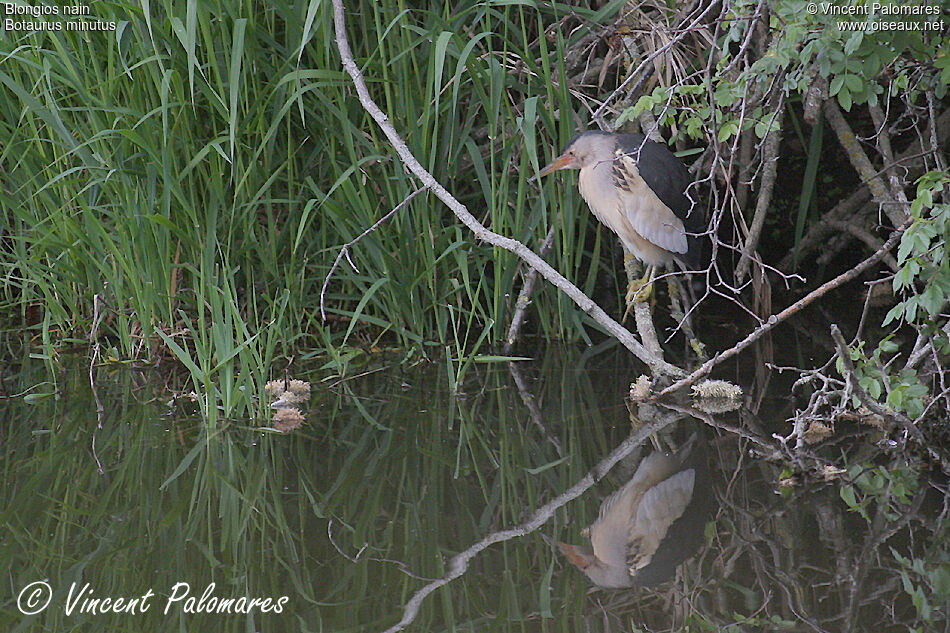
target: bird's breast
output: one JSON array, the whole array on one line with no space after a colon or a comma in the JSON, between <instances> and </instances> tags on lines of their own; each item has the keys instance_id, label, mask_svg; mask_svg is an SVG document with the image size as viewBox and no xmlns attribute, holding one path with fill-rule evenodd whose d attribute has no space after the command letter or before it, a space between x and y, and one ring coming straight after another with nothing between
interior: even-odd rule
<instances>
[{"instance_id":1,"label":"bird's breast","mask_svg":"<svg viewBox=\"0 0 950 633\"><path fill-rule=\"evenodd\" d=\"M614 186L610 162L603 162L591 167L584 168L580 172L578 180L578 188L583 198L594 215L597 219L624 240L627 227L622 226L625 222L622 211L620 198Z\"/></svg>"}]
</instances>

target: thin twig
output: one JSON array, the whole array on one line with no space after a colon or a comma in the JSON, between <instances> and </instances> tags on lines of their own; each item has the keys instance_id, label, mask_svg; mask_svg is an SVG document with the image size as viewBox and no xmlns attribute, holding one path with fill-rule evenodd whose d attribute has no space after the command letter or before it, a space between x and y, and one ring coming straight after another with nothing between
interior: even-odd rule
<instances>
[{"instance_id":1,"label":"thin twig","mask_svg":"<svg viewBox=\"0 0 950 633\"><path fill-rule=\"evenodd\" d=\"M89 336L91 353L88 374L91 389L95 400L97 416L97 425L92 435L91 448L100 475L104 475L105 471L97 452L97 432L104 427L104 407L99 398L95 378L95 367L98 362L100 354L100 345L98 341L98 329L103 315L100 309L101 296L97 292L94 296L94 314Z\"/></svg>"},{"instance_id":2,"label":"thin twig","mask_svg":"<svg viewBox=\"0 0 950 633\"><path fill-rule=\"evenodd\" d=\"M778 102L775 108L776 116L779 123L779 129L768 131L763 143L761 163L763 167L755 211L735 274L736 282L740 284L749 272L752 257L757 247L765 221L767 212L771 205L772 197L776 180L780 145L782 137L781 127L784 102L782 90L777 90L778 95L774 97Z\"/></svg>"},{"instance_id":3,"label":"thin twig","mask_svg":"<svg viewBox=\"0 0 950 633\"><path fill-rule=\"evenodd\" d=\"M368 557L364 559L361 557L370 545L365 542L355 556L351 556L345 553L342 549L336 542L333 535L333 519L329 519L327 527L328 539L333 546L340 555L351 563L356 564L363 560L375 562L386 563L395 565L401 572L415 579L429 582L433 579L417 575L410 570L405 562L386 558Z\"/></svg>"},{"instance_id":4,"label":"thin twig","mask_svg":"<svg viewBox=\"0 0 950 633\"><path fill-rule=\"evenodd\" d=\"M509 371L514 381L519 394L527 410L529 418L535 426L539 428L546 440L553 445L559 457L563 457L563 449L560 441L547 427L544 422L544 417L535 395L532 393L527 381L523 375L522 366L519 362L511 361L507 363Z\"/></svg>"},{"instance_id":5,"label":"thin twig","mask_svg":"<svg viewBox=\"0 0 950 633\"><path fill-rule=\"evenodd\" d=\"M382 224L394 215L417 195L429 189L425 186L412 192L389 212L351 241L343 245L334 262L331 266L324 281L320 295L320 309L322 321L326 322L326 316L324 303L325 295L331 279L342 258L346 257L351 266L359 273L358 269L350 258L349 253L350 248L366 236L374 231Z\"/></svg>"},{"instance_id":6,"label":"thin twig","mask_svg":"<svg viewBox=\"0 0 950 633\"><path fill-rule=\"evenodd\" d=\"M503 350L504 355L510 354L520 335L521 327L527 314L527 309L530 304L539 271L532 266L524 276L524 281L515 304L515 310L507 334ZM554 243L555 229L559 223L560 211L542 244L539 253L540 257L545 257Z\"/></svg>"}]
</instances>

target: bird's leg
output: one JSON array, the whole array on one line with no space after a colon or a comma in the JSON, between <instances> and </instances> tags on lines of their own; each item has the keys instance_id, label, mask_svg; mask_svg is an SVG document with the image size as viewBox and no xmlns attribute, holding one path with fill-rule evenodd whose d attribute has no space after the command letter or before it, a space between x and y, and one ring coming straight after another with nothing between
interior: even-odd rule
<instances>
[{"instance_id":1,"label":"bird's leg","mask_svg":"<svg viewBox=\"0 0 950 633\"><path fill-rule=\"evenodd\" d=\"M634 304L649 301L653 298L653 281L656 270L656 265L650 265L646 267L643 277L639 279L630 279L625 299L626 305L626 310L624 314L623 321L627 318ZM627 257L632 257L630 254L625 257L625 266Z\"/></svg>"}]
</instances>

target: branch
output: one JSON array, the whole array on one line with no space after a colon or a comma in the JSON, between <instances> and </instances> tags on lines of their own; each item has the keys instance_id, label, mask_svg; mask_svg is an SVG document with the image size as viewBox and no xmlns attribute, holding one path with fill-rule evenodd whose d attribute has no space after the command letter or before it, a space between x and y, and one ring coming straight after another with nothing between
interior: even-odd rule
<instances>
[{"instance_id":1,"label":"branch","mask_svg":"<svg viewBox=\"0 0 950 633\"><path fill-rule=\"evenodd\" d=\"M884 211L894 226L900 226L904 220L906 213L896 208L895 203L877 172L874 168L850 127L846 121L837 103L830 99L825 101L823 109L826 117L836 134L841 145L853 166L860 176L867 184L876 202L883 207Z\"/></svg>"},{"instance_id":2,"label":"branch","mask_svg":"<svg viewBox=\"0 0 950 633\"><path fill-rule=\"evenodd\" d=\"M900 179L895 168L896 164L894 157L890 136L887 130L887 117L878 105L869 106L869 111L877 130L877 138L879 150L885 165L891 166L886 170L891 189L891 194L894 199L907 207L908 201L904 189L905 185Z\"/></svg>"},{"instance_id":3,"label":"branch","mask_svg":"<svg viewBox=\"0 0 950 633\"><path fill-rule=\"evenodd\" d=\"M431 190L474 234L476 238L511 252L539 271L542 276L566 294L585 312L650 368L653 373L677 376L683 375L683 371L650 353L629 331L611 317L572 283L519 241L502 236L487 229L430 173L422 166L399 135L387 116L371 98L364 79L354 60L345 31L344 7L341 0L333 0L335 34L344 69L352 78L361 104L380 127L405 165L420 179L424 187Z\"/></svg>"},{"instance_id":4,"label":"branch","mask_svg":"<svg viewBox=\"0 0 950 633\"><path fill-rule=\"evenodd\" d=\"M689 375L664 389L655 397L659 398L691 385L706 375L717 365L744 350L780 323L799 312L804 308L831 290L840 286L856 277L872 265L882 259L896 245L904 231L911 225L910 218L896 230L891 235L879 250L853 268L824 284L778 314L770 316L766 322L733 347L715 356Z\"/></svg>"},{"instance_id":5,"label":"branch","mask_svg":"<svg viewBox=\"0 0 950 633\"><path fill-rule=\"evenodd\" d=\"M503 353L507 355L511 353L520 335L520 331L527 314L527 309L530 304L538 274L537 269L531 267L524 276L523 285L515 304L515 309L510 324L503 349ZM544 257L553 245L556 226L559 224L559 214L541 245L540 256Z\"/></svg>"},{"instance_id":6,"label":"branch","mask_svg":"<svg viewBox=\"0 0 950 633\"><path fill-rule=\"evenodd\" d=\"M757 247L765 221L766 216L771 203L777 172L779 148L782 137L781 127L784 102L780 89L777 98L778 104L776 108L779 129L767 132L763 145L761 160L763 167L756 207L739 263L736 268L735 277L737 284L741 284L749 271L753 254Z\"/></svg>"},{"instance_id":7,"label":"branch","mask_svg":"<svg viewBox=\"0 0 950 633\"><path fill-rule=\"evenodd\" d=\"M388 213L354 239L344 245L341 249L326 276L320 295L320 309L322 322L326 322L325 306L324 301L327 289L334 272L339 265L343 257L346 257L350 264L358 273L358 269L349 257L349 249L368 234L376 230L379 226L390 218L417 195L422 192L428 189L424 187L416 190L408 196Z\"/></svg>"}]
</instances>

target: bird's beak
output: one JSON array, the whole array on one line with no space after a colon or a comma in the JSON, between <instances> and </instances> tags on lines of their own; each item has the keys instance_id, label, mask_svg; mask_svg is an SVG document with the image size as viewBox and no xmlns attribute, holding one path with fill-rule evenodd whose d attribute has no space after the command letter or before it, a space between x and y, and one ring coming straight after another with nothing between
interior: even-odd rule
<instances>
[{"instance_id":1,"label":"bird's beak","mask_svg":"<svg viewBox=\"0 0 950 633\"><path fill-rule=\"evenodd\" d=\"M567 168L571 166L575 160L574 156L567 154L562 154L550 164L541 169L541 171L536 175L527 181L530 183L555 171Z\"/></svg>"},{"instance_id":2,"label":"bird's beak","mask_svg":"<svg viewBox=\"0 0 950 633\"><path fill-rule=\"evenodd\" d=\"M569 561L577 567L582 570L586 569L593 561L593 554L587 554L577 547L572 545L561 542L558 542L558 545Z\"/></svg>"}]
</instances>

